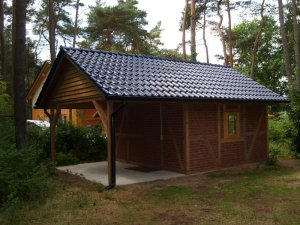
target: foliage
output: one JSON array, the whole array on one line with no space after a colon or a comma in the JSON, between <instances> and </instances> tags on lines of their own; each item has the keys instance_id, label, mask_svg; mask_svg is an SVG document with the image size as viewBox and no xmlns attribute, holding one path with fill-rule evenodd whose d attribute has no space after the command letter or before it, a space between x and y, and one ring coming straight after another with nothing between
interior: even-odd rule
<instances>
[{"instance_id":1,"label":"foliage","mask_svg":"<svg viewBox=\"0 0 300 225\"><path fill-rule=\"evenodd\" d=\"M286 83L284 77L284 69L282 59L282 51L279 42L279 29L276 21L271 17L265 17L265 25L261 35L260 41L257 54L257 63L255 67L254 78L256 81L281 94L285 93ZM234 61L234 67L238 70L245 74L250 74L252 53L253 44L261 22L257 19L250 20L252 21L245 20L232 29Z\"/></svg>"},{"instance_id":2,"label":"foliage","mask_svg":"<svg viewBox=\"0 0 300 225\"><path fill-rule=\"evenodd\" d=\"M37 126L29 126L31 127L27 127L27 137L28 145L31 146L37 146L35 147L42 149L45 153L47 158L50 154L50 132L48 128L44 129L41 128Z\"/></svg>"},{"instance_id":3,"label":"foliage","mask_svg":"<svg viewBox=\"0 0 300 225\"><path fill-rule=\"evenodd\" d=\"M69 124L59 123L57 130L57 152L71 153L77 158L81 161L89 161L106 160L106 139L102 136L102 127L81 127L75 126L70 123Z\"/></svg>"},{"instance_id":4,"label":"foliage","mask_svg":"<svg viewBox=\"0 0 300 225\"><path fill-rule=\"evenodd\" d=\"M152 55L160 57L167 58L183 60L183 53L182 55L179 51L179 49L160 49L158 50L152 54ZM189 55L187 55L187 60L191 60L191 56Z\"/></svg>"},{"instance_id":5,"label":"foliage","mask_svg":"<svg viewBox=\"0 0 300 225\"><path fill-rule=\"evenodd\" d=\"M57 164L58 165L62 166L67 165L75 164L79 162L78 158L73 155L72 153L68 152L64 153L66 152L58 152L56 156Z\"/></svg>"},{"instance_id":6,"label":"foliage","mask_svg":"<svg viewBox=\"0 0 300 225\"><path fill-rule=\"evenodd\" d=\"M28 201L41 200L45 198L49 192L49 184L46 179L49 174L49 164L45 163L42 159L44 158L43 153L40 149L36 148L30 148L25 151L21 151L17 150L13 147L5 146L7 147L1 146L0 149L0 207L4 206L7 207L17 207L20 203L24 201Z\"/></svg>"},{"instance_id":7,"label":"foliage","mask_svg":"<svg viewBox=\"0 0 300 225\"><path fill-rule=\"evenodd\" d=\"M7 89L6 82L0 80L0 147L2 146L4 147L8 145L8 146L15 142L14 128L13 123L13 116L12 118L13 110L13 104L11 96L6 92Z\"/></svg>"},{"instance_id":8,"label":"foliage","mask_svg":"<svg viewBox=\"0 0 300 225\"><path fill-rule=\"evenodd\" d=\"M0 116L5 114L9 114L12 113L12 101L11 97L7 94L7 87L6 82L0 80Z\"/></svg>"},{"instance_id":9,"label":"foliage","mask_svg":"<svg viewBox=\"0 0 300 225\"><path fill-rule=\"evenodd\" d=\"M278 156L289 156L293 155L291 151L292 140L290 134L293 133L293 125L288 116L285 112L284 114L278 115L273 116L273 118L269 119L269 158L271 163L275 163L277 159Z\"/></svg>"},{"instance_id":10,"label":"foliage","mask_svg":"<svg viewBox=\"0 0 300 225\"><path fill-rule=\"evenodd\" d=\"M63 41L66 44L70 44L74 29L70 15L70 8L73 6L74 0L53 0L54 8L54 14L56 33ZM48 0L42 0L40 3L40 8L34 10L35 17L34 18L34 24L33 28L34 34L39 36L40 41L44 42L49 43L49 29L48 31L49 23Z\"/></svg>"},{"instance_id":11,"label":"foliage","mask_svg":"<svg viewBox=\"0 0 300 225\"><path fill-rule=\"evenodd\" d=\"M100 126L82 127L75 126L70 123L67 124L63 123L59 123L57 127L56 137L57 159L57 164L60 165L74 164L80 161L89 161L106 160L107 155L106 146L107 146L106 139L102 134L102 129ZM50 155L50 148L49 129L42 129L38 127L29 127L28 130L28 141L30 145L34 145L42 148L49 158Z\"/></svg>"},{"instance_id":12,"label":"foliage","mask_svg":"<svg viewBox=\"0 0 300 225\"><path fill-rule=\"evenodd\" d=\"M300 156L300 86L298 85L293 85L295 86L290 86L289 93L289 97L290 103L289 107L288 112L289 117L293 125L293 131L289 133L292 139L292 150Z\"/></svg>"},{"instance_id":13,"label":"foliage","mask_svg":"<svg viewBox=\"0 0 300 225\"><path fill-rule=\"evenodd\" d=\"M85 40L81 42L81 47L126 52L137 53L150 54L152 50L157 48L157 45L161 44L159 40L160 34L160 23L149 32L143 28L147 25L146 16L146 12L137 8L138 1L134 0L118 0L118 4L114 6L104 6L99 0L94 8L93 6L88 14L88 24L84 31Z\"/></svg>"}]
</instances>

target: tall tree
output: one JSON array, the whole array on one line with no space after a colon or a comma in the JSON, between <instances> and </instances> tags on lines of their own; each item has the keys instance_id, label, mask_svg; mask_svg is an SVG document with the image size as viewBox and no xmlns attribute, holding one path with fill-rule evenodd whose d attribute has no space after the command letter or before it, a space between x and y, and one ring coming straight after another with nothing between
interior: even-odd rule
<instances>
[{"instance_id":1,"label":"tall tree","mask_svg":"<svg viewBox=\"0 0 300 225\"><path fill-rule=\"evenodd\" d=\"M206 63L209 63L209 54L207 42L206 37L206 16L207 4L207 0L205 0L203 4L203 20L202 35L204 45L205 49L206 57Z\"/></svg>"},{"instance_id":2,"label":"tall tree","mask_svg":"<svg viewBox=\"0 0 300 225\"><path fill-rule=\"evenodd\" d=\"M283 9L283 5L282 0L278 0L278 8L280 27L280 31L282 43L283 51L283 58L286 74L289 84L292 80L292 73L291 62L289 53L288 40L285 27L284 14Z\"/></svg>"},{"instance_id":3,"label":"tall tree","mask_svg":"<svg viewBox=\"0 0 300 225\"><path fill-rule=\"evenodd\" d=\"M233 66L233 58L232 41L232 36L231 21L231 17L230 0L226 0L227 9L228 17L228 43L229 59L229 64L232 68Z\"/></svg>"},{"instance_id":4,"label":"tall tree","mask_svg":"<svg viewBox=\"0 0 300 225\"><path fill-rule=\"evenodd\" d=\"M56 19L54 15L54 4L53 0L48 0L48 6L49 24L48 22L49 29L48 27L49 33L49 41L50 53L51 63L53 63L55 59L56 55L55 39L56 34L55 32L56 22L57 24Z\"/></svg>"},{"instance_id":5,"label":"tall tree","mask_svg":"<svg viewBox=\"0 0 300 225\"><path fill-rule=\"evenodd\" d=\"M2 78L6 81L8 81L7 76L7 53L5 43L5 35L4 18L4 1L2 0L0 0L0 44L1 56L0 54L1 60L1 74Z\"/></svg>"},{"instance_id":6,"label":"tall tree","mask_svg":"<svg viewBox=\"0 0 300 225\"><path fill-rule=\"evenodd\" d=\"M26 112L25 91L25 87L26 67L25 63L26 47L26 13L27 1L14 0L13 3L13 58L13 79L14 101L14 116L15 122L16 144L16 149L24 149L26 146Z\"/></svg>"},{"instance_id":7,"label":"tall tree","mask_svg":"<svg viewBox=\"0 0 300 225\"><path fill-rule=\"evenodd\" d=\"M296 62L296 83L300 85L300 59L299 42L299 30L297 19L297 11L298 7L297 6L297 2L296 0L292 0L292 5L291 5L293 29L294 47L295 56Z\"/></svg>"},{"instance_id":8,"label":"tall tree","mask_svg":"<svg viewBox=\"0 0 300 225\"><path fill-rule=\"evenodd\" d=\"M261 16L260 25L258 32L257 32L255 40L253 46L252 53L251 68L250 72L250 76L252 79L254 75L254 71L256 64L256 57L258 49L259 42L262 31L264 27L264 8L265 0L263 0L261 4L260 13Z\"/></svg>"},{"instance_id":9,"label":"tall tree","mask_svg":"<svg viewBox=\"0 0 300 225\"><path fill-rule=\"evenodd\" d=\"M197 54L196 51L196 19L196 2L195 0L191 0L191 13L190 20L191 38L191 59L192 61L196 61Z\"/></svg>"},{"instance_id":10,"label":"tall tree","mask_svg":"<svg viewBox=\"0 0 300 225\"><path fill-rule=\"evenodd\" d=\"M39 45L41 46L46 43L46 46L49 46L50 52L51 61L55 60L58 42L59 40L63 41L65 45L69 44L71 45L73 40L74 34L74 25L72 24L72 20L70 16L70 10L73 6L73 0L40 0L41 4L39 9L35 10L35 16L33 28L34 34L39 35Z\"/></svg>"},{"instance_id":11,"label":"tall tree","mask_svg":"<svg viewBox=\"0 0 300 225\"><path fill-rule=\"evenodd\" d=\"M189 3L188 5L189 0L185 0L185 5L183 17L182 26L181 28L182 32L182 45L183 57L185 61L186 59L186 26L188 14L188 9Z\"/></svg>"},{"instance_id":12,"label":"tall tree","mask_svg":"<svg viewBox=\"0 0 300 225\"><path fill-rule=\"evenodd\" d=\"M217 25L217 30L219 34L221 40L223 52L224 64L224 65L228 65L227 54L226 50L226 46L225 37L222 25L223 21L223 15L221 13L221 8L222 0L216 0L217 6L217 14L219 18L219 21Z\"/></svg>"},{"instance_id":13,"label":"tall tree","mask_svg":"<svg viewBox=\"0 0 300 225\"><path fill-rule=\"evenodd\" d=\"M77 46L76 45L76 40L78 33L78 21L79 11L79 7L82 6L82 3L80 3L80 0L76 0L75 9L75 14L74 27L73 42L73 47Z\"/></svg>"}]
</instances>

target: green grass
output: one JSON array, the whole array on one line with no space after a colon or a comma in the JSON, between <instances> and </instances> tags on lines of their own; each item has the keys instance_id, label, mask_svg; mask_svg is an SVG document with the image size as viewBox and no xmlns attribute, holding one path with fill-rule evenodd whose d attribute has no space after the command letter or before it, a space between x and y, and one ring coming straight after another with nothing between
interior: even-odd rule
<instances>
[{"instance_id":1,"label":"green grass","mask_svg":"<svg viewBox=\"0 0 300 225\"><path fill-rule=\"evenodd\" d=\"M13 212L3 211L0 217L0 224L89 224L213 224L300 224L300 168L261 167L251 170L239 170L227 172L219 172L180 178L168 181L159 181L146 184L141 184L119 187L115 190L100 192L96 184L85 184L81 181L80 185L75 181L70 182L62 176L52 180L55 187L53 196L45 202L38 205L25 205Z\"/></svg>"}]
</instances>

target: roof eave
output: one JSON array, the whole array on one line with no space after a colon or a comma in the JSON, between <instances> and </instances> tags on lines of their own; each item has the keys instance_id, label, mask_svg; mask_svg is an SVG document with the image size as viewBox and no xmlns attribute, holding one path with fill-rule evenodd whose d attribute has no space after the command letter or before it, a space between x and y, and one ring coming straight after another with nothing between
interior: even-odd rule
<instances>
[{"instance_id":1,"label":"roof eave","mask_svg":"<svg viewBox=\"0 0 300 225\"><path fill-rule=\"evenodd\" d=\"M205 98L177 97L166 97L156 96L158 97L152 96L124 96L108 95L107 100L131 101L187 101L189 102L198 101L213 102L211 101L217 102L215 101L228 102L228 101L235 102L255 102L271 104L282 103L289 103L290 101L286 99L287 100L272 100L252 99L239 99L219 98Z\"/></svg>"}]
</instances>

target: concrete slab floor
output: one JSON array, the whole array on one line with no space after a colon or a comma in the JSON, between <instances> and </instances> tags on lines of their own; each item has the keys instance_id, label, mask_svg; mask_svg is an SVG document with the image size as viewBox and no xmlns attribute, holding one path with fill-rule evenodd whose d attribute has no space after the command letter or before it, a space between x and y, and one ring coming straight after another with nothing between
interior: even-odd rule
<instances>
[{"instance_id":1,"label":"concrete slab floor","mask_svg":"<svg viewBox=\"0 0 300 225\"><path fill-rule=\"evenodd\" d=\"M133 170L133 167L136 167L136 165L120 162L116 162L116 184L120 186L120 185L124 185L151 181L168 179L182 176L186 175L169 171L162 170L152 171L148 171L144 172ZM82 164L74 165L57 167L57 169L71 173L71 174L80 175L84 177L89 180L100 183L106 186L108 183L107 162L105 161L103 162L86 163Z\"/></svg>"}]
</instances>

